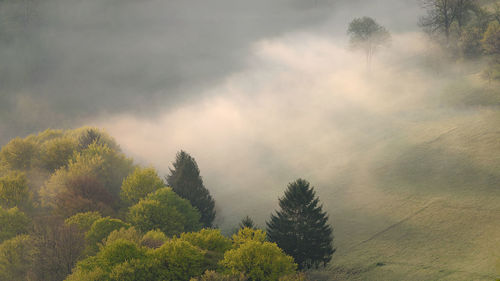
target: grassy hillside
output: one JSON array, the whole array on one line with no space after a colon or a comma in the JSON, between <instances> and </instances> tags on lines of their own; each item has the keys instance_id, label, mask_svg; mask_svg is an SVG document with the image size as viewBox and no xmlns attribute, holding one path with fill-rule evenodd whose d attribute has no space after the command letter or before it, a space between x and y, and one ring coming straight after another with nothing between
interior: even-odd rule
<instances>
[{"instance_id":1,"label":"grassy hillside","mask_svg":"<svg viewBox=\"0 0 500 281\"><path fill-rule=\"evenodd\" d=\"M439 105L418 118L403 119L400 133L390 138L378 141L352 171L353 176L346 176L337 183L342 189L333 189L322 199L328 203L333 224L335 228L337 251L329 269L311 274L314 280L493 280L498 277L498 263L500 259L500 144L500 109L497 102L500 97L498 84L492 85L481 81L473 75L456 82L459 86L451 83L436 100Z\"/></svg>"}]
</instances>

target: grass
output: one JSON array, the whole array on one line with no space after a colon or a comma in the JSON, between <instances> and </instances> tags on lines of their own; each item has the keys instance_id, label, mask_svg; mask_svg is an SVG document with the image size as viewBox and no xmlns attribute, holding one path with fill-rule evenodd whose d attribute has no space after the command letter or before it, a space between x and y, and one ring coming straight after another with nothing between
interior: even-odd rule
<instances>
[{"instance_id":1,"label":"grass","mask_svg":"<svg viewBox=\"0 0 500 281\"><path fill-rule=\"evenodd\" d=\"M324 270L309 273L312 280L493 280L499 279L498 264L500 257L500 110L497 106L500 99L500 91L472 79L457 86L462 92L446 89L439 102L446 107L447 113L407 124L400 134L379 144L352 173L354 180L348 181L349 185L341 189L336 189L321 198L335 208L329 209L335 230L337 251L330 266Z\"/></svg>"}]
</instances>

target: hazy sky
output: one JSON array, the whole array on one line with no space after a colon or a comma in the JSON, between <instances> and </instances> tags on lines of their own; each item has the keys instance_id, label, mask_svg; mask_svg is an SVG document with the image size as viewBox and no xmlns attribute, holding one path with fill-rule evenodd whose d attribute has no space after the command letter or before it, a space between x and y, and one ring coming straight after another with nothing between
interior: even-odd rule
<instances>
[{"instance_id":1,"label":"hazy sky","mask_svg":"<svg viewBox=\"0 0 500 281\"><path fill-rule=\"evenodd\" d=\"M400 133L407 124L410 109L423 104L431 86L432 75L422 72L414 58L424 56L427 41L416 25L421 11L416 0L335 1L331 0L253 0L169 1L95 0L4 0L0 5L1 28L0 57L4 63L0 67L0 145L15 136L21 136L49 128L67 128L91 124L105 128L116 138L126 153L142 164L155 166L162 175L166 173L178 150L185 149L197 159L207 186L224 210L219 211L220 224L229 227L244 214L267 216L287 183L304 176L321 190L334 189L331 181L354 162L367 157L366 149L377 149L374 143ZM363 55L348 50L346 28L354 17L371 16L392 32L392 47L380 51L374 62L374 73L368 75ZM241 191L248 191L243 203L227 204L240 200Z\"/></svg>"},{"instance_id":2,"label":"hazy sky","mask_svg":"<svg viewBox=\"0 0 500 281\"><path fill-rule=\"evenodd\" d=\"M318 33L344 41L347 24L352 18L367 15L372 16L393 31L415 30L419 11L416 0L339 1L329 0L257 0L247 1L235 0L187 1L173 0L123 1L77 0L5 0L0 3L1 28L0 57L3 63L0 67L0 144L17 135L24 135L49 127L70 127L84 123L96 116L127 112L151 117L173 109L182 104L195 102L207 93L206 89L223 81L232 74L243 70L247 66L254 44L259 41L295 32Z\"/></svg>"}]
</instances>

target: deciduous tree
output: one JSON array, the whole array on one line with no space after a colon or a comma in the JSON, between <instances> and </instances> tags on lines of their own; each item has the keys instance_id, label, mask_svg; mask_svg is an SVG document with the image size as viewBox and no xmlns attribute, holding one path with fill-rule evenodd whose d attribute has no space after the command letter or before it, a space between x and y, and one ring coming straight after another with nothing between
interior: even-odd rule
<instances>
[{"instance_id":1,"label":"deciduous tree","mask_svg":"<svg viewBox=\"0 0 500 281\"><path fill-rule=\"evenodd\" d=\"M349 25L347 33L350 35L350 42L351 48L356 49L360 49L364 51L366 56L367 64L370 68L372 58L375 53L381 46L386 45L390 42L391 37L389 32L382 26L378 24L375 20L369 17L355 18Z\"/></svg>"}]
</instances>

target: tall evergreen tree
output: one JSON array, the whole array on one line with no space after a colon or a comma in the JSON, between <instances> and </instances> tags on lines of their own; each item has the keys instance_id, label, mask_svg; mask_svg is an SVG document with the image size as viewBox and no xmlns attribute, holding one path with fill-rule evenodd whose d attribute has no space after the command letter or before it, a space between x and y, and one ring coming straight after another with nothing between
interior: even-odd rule
<instances>
[{"instance_id":1,"label":"tall evergreen tree","mask_svg":"<svg viewBox=\"0 0 500 281\"><path fill-rule=\"evenodd\" d=\"M204 227L211 227L215 216L215 208L214 210L215 203L209 192L205 187L202 180L198 166L194 158L184 151L179 151L176 156L176 160L173 164L174 169L170 169L170 174L166 178L168 184L172 189L176 193L181 197L190 201L191 205L197 208L201 215L201 219L200 220Z\"/></svg>"},{"instance_id":2,"label":"tall evergreen tree","mask_svg":"<svg viewBox=\"0 0 500 281\"><path fill-rule=\"evenodd\" d=\"M247 215L247 216L242 219L239 224L239 229L248 228L255 228L255 224L253 220Z\"/></svg>"},{"instance_id":3,"label":"tall evergreen tree","mask_svg":"<svg viewBox=\"0 0 500 281\"><path fill-rule=\"evenodd\" d=\"M316 197L314 189L306 180L299 179L289 184L283 198L279 199L279 205L281 209L271 216L271 220L267 224L267 232L269 240L275 243L289 255L293 257L300 269L317 268L322 264L324 267L330 261L335 250L332 245L333 236L331 227L328 223L328 217L326 213L322 211L322 207L319 203L319 198Z\"/></svg>"}]
</instances>

